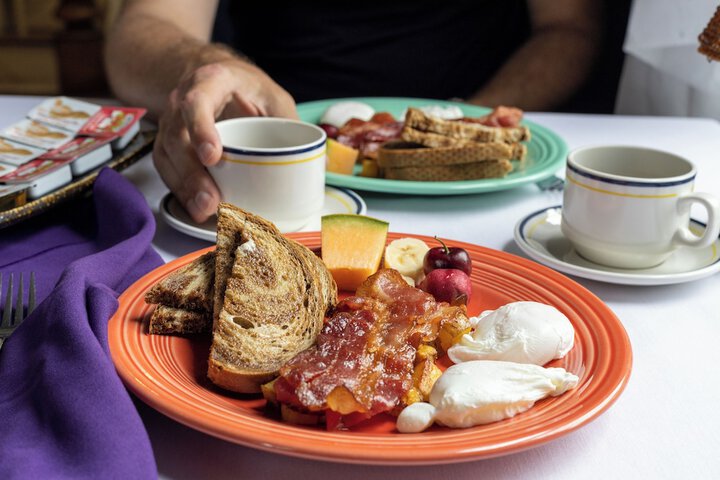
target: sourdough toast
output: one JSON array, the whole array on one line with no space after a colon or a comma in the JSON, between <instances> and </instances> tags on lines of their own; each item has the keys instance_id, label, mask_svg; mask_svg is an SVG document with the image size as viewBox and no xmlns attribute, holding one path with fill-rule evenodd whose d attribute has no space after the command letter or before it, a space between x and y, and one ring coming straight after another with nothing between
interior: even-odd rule
<instances>
[{"instance_id":1,"label":"sourdough toast","mask_svg":"<svg viewBox=\"0 0 720 480\"><path fill-rule=\"evenodd\" d=\"M208 378L222 388L243 393L260 392L260 385L275 377L280 367L295 355L313 344L323 324L325 312L337 302L337 289L334 281L321 260L305 247L284 237L274 225L266 220L227 203L222 203L218 209L218 220L213 321L213 336L208 363Z\"/></svg>"}]
</instances>

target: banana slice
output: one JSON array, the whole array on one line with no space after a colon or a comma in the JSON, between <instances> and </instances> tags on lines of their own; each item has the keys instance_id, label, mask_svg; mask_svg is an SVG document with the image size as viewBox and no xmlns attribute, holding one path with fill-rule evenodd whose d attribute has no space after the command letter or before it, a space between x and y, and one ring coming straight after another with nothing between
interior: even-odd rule
<instances>
[{"instance_id":1,"label":"banana slice","mask_svg":"<svg viewBox=\"0 0 720 480\"><path fill-rule=\"evenodd\" d=\"M396 270L404 276L409 278L416 282L423 276L423 261L426 253L429 249L428 245L420 239L412 238L401 238L393 241L386 247L384 255L384 266Z\"/></svg>"}]
</instances>

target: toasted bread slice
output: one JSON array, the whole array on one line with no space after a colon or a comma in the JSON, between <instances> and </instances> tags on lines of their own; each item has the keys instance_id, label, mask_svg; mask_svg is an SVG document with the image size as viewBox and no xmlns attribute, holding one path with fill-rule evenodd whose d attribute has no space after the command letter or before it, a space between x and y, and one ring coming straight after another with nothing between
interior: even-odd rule
<instances>
[{"instance_id":1,"label":"toasted bread slice","mask_svg":"<svg viewBox=\"0 0 720 480\"><path fill-rule=\"evenodd\" d=\"M261 384L275 378L280 367L295 355L313 344L322 326L326 311L337 302L337 291L334 281L320 259L305 247L284 237L273 224L264 219L229 204L223 203L218 207L218 218L215 296L215 307L213 323L213 337L208 364L208 378L222 388L243 393L259 392Z\"/></svg>"},{"instance_id":2,"label":"toasted bread slice","mask_svg":"<svg viewBox=\"0 0 720 480\"><path fill-rule=\"evenodd\" d=\"M513 169L511 162L507 160L487 160L478 162L450 165L426 166L412 166L400 168L385 168L385 178L390 179L416 181L456 181L489 178L498 178L503 177Z\"/></svg>"},{"instance_id":3,"label":"toasted bread slice","mask_svg":"<svg viewBox=\"0 0 720 480\"><path fill-rule=\"evenodd\" d=\"M196 311L170 307L165 305L159 304L152 313L149 324L149 334L174 334L185 335L205 333L210 331L212 323L212 315L211 311Z\"/></svg>"},{"instance_id":4,"label":"toasted bread slice","mask_svg":"<svg viewBox=\"0 0 720 480\"><path fill-rule=\"evenodd\" d=\"M428 166L439 166L465 164L488 160L510 160L514 159L521 160L526 156L526 147L520 143L510 144L495 142L482 143L470 142L466 145L434 148L428 148L412 143L397 141L399 142L388 142L379 150L378 165L384 168L401 168L413 166L419 167Z\"/></svg>"},{"instance_id":5,"label":"toasted bread slice","mask_svg":"<svg viewBox=\"0 0 720 480\"><path fill-rule=\"evenodd\" d=\"M426 143L440 140L431 134L429 138L418 134L422 132L462 140L481 142L496 142L513 143L530 140L530 131L526 126L510 127L491 127L476 123L450 120L446 120L427 115L417 108L408 108L401 136L403 140L422 144L430 147L449 146L459 146L447 144L440 145L436 144L431 145Z\"/></svg>"},{"instance_id":6,"label":"toasted bread slice","mask_svg":"<svg viewBox=\"0 0 720 480\"><path fill-rule=\"evenodd\" d=\"M199 257L171 274L153 286L145 295L145 302L160 304L190 310L211 312L212 308L215 265L215 253L211 251Z\"/></svg>"},{"instance_id":7,"label":"toasted bread slice","mask_svg":"<svg viewBox=\"0 0 720 480\"><path fill-rule=\"evenodd\" d=\"M208 252L179 269L157 283L145 294L145 302L158 304L150 318L148 328L149 334L189 334L209 332L212 324L212 309L215 261L215 252Z\"/></svg>"},{"instance_id":8,"label":"toasted bread slice","mask_svg":"<svg viewBox=\"0 0 720 480\"><path fill-rule=\"evenodd\" d=\"M415 143L427 147L435 148L442 147L460 147L476 145L497 144L508 144L515 148L519 141L501 134L494 135L492 139L486 140L449 136L439 133L422 131L411 127L404 127L400 138L405 141ZM487 128L502 128L500 127L484 127ZM471 126L476 124L467 124Z\"/></svg>"}]
</instances>

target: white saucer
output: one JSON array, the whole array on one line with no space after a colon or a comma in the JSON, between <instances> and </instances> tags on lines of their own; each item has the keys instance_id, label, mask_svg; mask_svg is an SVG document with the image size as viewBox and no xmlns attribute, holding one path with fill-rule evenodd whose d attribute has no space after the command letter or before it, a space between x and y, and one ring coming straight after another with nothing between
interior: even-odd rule
<instances>
[{"instance_id":1,"label":"white saucer","mask_svg":"<svg viewBox=\"0 0 720 480\"><path fill-rule=\"evenodd\" d=\"M170 192L160 201L160 214L168 225L177 230L188 235L211 242L216 242L216 216L201 224L194 222ZM320 218L324 215L341 213L358 214L365 214L367 210L364 200L356 193L350 189L325 186L325 200L322 212L315 217L311 221L298 231L320 231Z\"/></svg>"},{"instance_id":2,"label":"white saucer","mask_svg":"<svg viewBox=\"0 0 720 480\"><path fill-rule=\"evenodd\" d=\"M537 211L520 220L515 227L514 239L523 252L535 260L562 272L582 277L605 282L630 285L657 285L681 283L695 280L709 276L720 271L720 238L707 248L695 249L687 247L681 247L667 260L657 267L643 269L621 269L600 265L587 260L577 254L560 230L561 206L556 206ZM706 226L701 222L691 219L690 229L696 233L701 233Z\"/></svg>"}]
</instances>

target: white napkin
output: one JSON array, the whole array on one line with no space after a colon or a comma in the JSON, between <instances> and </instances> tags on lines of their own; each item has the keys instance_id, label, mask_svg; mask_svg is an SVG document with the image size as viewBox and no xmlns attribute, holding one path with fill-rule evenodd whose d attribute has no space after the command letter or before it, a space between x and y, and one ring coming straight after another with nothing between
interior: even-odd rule
<instances>
[{"instance_id":1,"label":"white napkin","mask_svg":"<svg viewBox=\"0 0 720 480\"><path fill-rule=\"evenodd\" d=\"M703 116L720 118L720 63L710 61L696 50L699 45L698 36L705 28L718 6L718 0L634 0L623 49L627 55L619 88L616 113Z\"/></svg>"}]
</instances>

